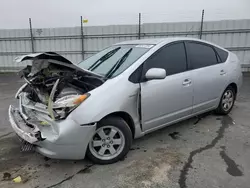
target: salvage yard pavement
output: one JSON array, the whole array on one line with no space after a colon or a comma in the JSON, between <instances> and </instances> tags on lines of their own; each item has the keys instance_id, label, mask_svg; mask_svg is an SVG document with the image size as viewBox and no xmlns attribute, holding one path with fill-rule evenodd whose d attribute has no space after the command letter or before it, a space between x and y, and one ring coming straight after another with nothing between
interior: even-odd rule
<instances>
[{"instance_id":1,"label":"salvage yard pavement","mask_svg":"<svg viewBox=\"0 0 250 188\"><path fill-rule=\"evenodd\" d=\"M243 188L248 188L250 183L250 99L250 75L244 75L244 84L239 94L234 108L228 116L216 116L212 113L208 113L165 128L134 141L132 148L127 157L117 163L109 165L96 165L86 160L77 161L48 159L36 153L30 152L20 152L20 145L19 141L12 131L8 119L8 105L15 103L14 95L17 89L22 85L22 81L14 74L2 74L0 77L0 113L1 117L0 132L0 188L46 188L59 187L66 188L70 187L81 188L106 188L117 187L121 188L125 187L134 188L148 187L157 188L165 187L172 188L215 188L219 187L232 188L238 187ZM15 177L19 181L14 182Z\"/></svg>"}]
</instances>

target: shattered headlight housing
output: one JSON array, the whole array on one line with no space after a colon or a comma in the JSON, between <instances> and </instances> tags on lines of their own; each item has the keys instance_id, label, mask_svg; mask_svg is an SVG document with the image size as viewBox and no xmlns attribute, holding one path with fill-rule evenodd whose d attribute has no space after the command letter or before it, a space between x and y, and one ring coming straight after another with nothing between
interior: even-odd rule
<instances>
[{"instance_id":1,"label":"shattered headlight housing","mask_svg":"<svg viewBox=\"0 0 250 188\"><path fill-rule=\"evenodd\" d=\"M53 102L52 109L48 111L52 119L55 119L55 114L52 112L55 111L56 113L56 114L60 116L59 119L66 117L69 112L70 112L78 106L91 95L88 93L81 95L68 95L60 98Z\"/></svg>"},{"instance_id":2,"label":"shattered headlight housing","mask_svg":"<svg viewBox=\"0 0 250 188\"><path fill-rule=\"evenodd\" d=\"M56 100L53 104L53 109L62 108L67 108L67 107L71 108L77 106L82 103L82 102L88 98L89 94L85 94L83 95L68 95L60 98Z\"/></svg>"}]
</instances>

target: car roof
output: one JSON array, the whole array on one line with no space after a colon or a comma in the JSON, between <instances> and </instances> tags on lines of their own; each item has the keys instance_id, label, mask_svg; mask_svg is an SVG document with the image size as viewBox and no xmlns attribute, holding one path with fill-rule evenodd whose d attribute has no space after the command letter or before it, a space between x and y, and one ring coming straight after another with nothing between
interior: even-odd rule
<instances>
[{"instance_id":1,"label":"car roof","mask_svg":"<svg viewBox=\"0 0 250 188\"><path fill-rule=\"evenodd\" d=\"M201 42L212 45L213 46L220 48L228 52L230 52L229 51L222 47L210 42L204 40L196 39L198 38L182 37L168 37L166 38L153 38L137 40L131 40L118 43L114 44L115 45L138 45L142 44L141 45L145 44L150 45L156 45L164 42L164 43L168 44L167 43L178 41L186 41L184 40L192 41L196 41Z\"/></svg>"},{"instance_id":2,"label":"car roof","mask_svg":"<svg viewBox=\"0 0 250 188\"><path fill-rule=\"evenodd\" d=\"M210 44L214 45L216 44L213 44L207 41L201 40L196 38L184 37L170 37L166 38L154 38L148 39L134 40L126 41L115 44L115 45L119 45L134 44L149 44L156 45L163 42L166 43L177 41L189 40L190 41L199 41L201 42Z\"/></svg>"},{"instance_id":3,"label":"car roof","mask_svg":"<svg viewBox=\"0 0 250 188\"><path fill-rule=\"evenodd\" d=\"M118 43L115 45L119 45L134 44L151 44L155 45L160 43L168 39L164 38L157 38L159 39L154 38L152 39L147 39L135 40L131 40Z\"/></svg>"}]
</instances>

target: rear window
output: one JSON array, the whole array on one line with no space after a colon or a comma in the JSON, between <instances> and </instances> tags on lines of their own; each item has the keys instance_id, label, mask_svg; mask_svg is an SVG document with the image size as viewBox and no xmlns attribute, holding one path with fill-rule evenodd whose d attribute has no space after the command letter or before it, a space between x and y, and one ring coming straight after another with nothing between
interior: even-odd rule
<instances>
[{"instance_id":1,"label":"rear window","mask_svg":"<svg viewBox=\"0 0 250 188\"><path fill-rule=\"evenodd\" d=\"M222 63L226 61L228 57L228 52L219 48L215 47L214 48L219 56L219 62Z\"/></svg>"},{"instance_id":2,"label":"rear window","mask_svg":"<svg viewBox=\"0 0 250 188\"><path fill-rule=\"evenodd\" d=\"M192 69L196 69L208 66L210 66L214 65L218 63L217 60L216 54L212 47L208 45L200 43L194 42L189 42L187 43L188 51L188 55L190 59L191 63L191 67Z\"/></svg>"}]
</instances>

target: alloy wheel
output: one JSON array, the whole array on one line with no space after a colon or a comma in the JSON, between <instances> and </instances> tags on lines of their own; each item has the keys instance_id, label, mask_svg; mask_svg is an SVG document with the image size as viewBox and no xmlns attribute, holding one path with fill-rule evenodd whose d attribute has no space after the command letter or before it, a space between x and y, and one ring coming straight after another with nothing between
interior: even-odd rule
<instances>
[{"instance_id":1,"label":"alloy wheel","mask_svg":"<svg viewBox=\"0 0 250 188\"><path fill-rule=\"evenodd\" d=\"M108 160L112 159L116 157L123 151L125 144L125 138L123 133L117 128L113 126L103 126L96 130L96 131L89 144L89 149L92 154L93 155L97 158L98 158L102 160Z\"/></svg>"},{"instance_id":2,"label":"alloy wheel","mask_svg":"<svg viewBox=\"0 0 250 188\"><path fill-rule=\"evenodd\" d=\"M227 90L224 94L222 100L222 106L225 111L226 111L230 110L233 105L234 99L234 95L232 91L231 90Z\"/></svg>"}]
</instances>

